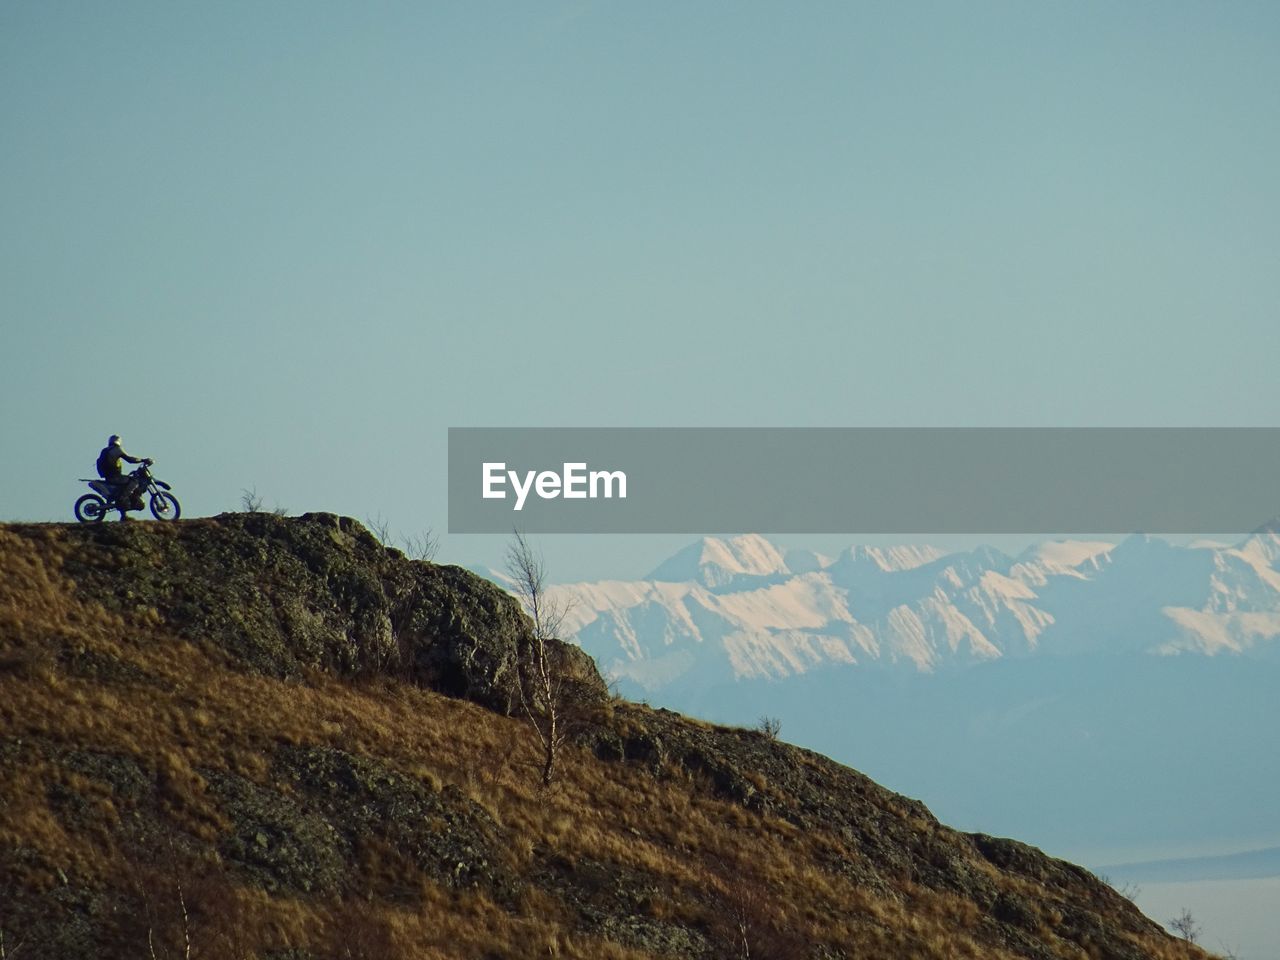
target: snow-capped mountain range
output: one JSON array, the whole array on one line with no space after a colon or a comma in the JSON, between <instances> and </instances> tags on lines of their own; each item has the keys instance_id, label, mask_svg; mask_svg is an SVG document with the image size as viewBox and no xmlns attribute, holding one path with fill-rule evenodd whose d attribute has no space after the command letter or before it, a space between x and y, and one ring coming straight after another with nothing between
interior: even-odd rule
<instances>
[{"instance_id":1,"label":"snow-capped mountain range","mask_svg":"<svg viewBox=\"0 0 1280 960\"><path fill-rule=\"evenodd\" d=\"M950 555L930 546L850 547L834 559L808 550L781 551L763 536L707 537L678 552L640 581L607 581L558 585L553 593L573 603L563 631L595 657L605 673L652 692L677 684L784 678L835 665L931 671L995 660L1044 654L1125 653L1277 656L1280 644L1280 527L1269 525L1236 544L1200 543L1182 546L1137 534L1117 544L1104 541L1048 541L1013 558L989 547Z\"/></svg>"},{"instance_id":2,"label":"snow-capped mountain range","mask_svg":"<svg viewBox=\"0 0 1280 960\"><path fill-rule=\"evenodd\" d=\"M552 593L573 603L561 634L582 644L623 693L720 723L748 726L767 716L783 722L783 736L872 774L898 791L922 798L947 821L971 830L1022 837L1080 860L1096 851L1143 850L1143 856L1181 856L1189 849L1228 852L1280 845L1270 798L1280 793L1280 755L1274 748L1280 707L1280 526L1272 525L1234 543L1177 544L1137 535L1121 541L1050 541L1012 557L990 548L948 553L928 546L852 547L832 558L809 550L782 550L761 536L706 538L680 551L641 580L564 584ZM1098 863L1133 860L1107 852Z\"/></svg>"}]
</instances>

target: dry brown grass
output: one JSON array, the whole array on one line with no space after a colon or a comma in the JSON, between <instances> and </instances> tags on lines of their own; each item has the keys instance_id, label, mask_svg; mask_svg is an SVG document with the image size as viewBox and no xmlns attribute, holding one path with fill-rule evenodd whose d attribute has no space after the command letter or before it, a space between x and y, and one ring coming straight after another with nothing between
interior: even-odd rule
<instances>
[{"instance_id":1,"label":"dry brown grass","mask_svg":"<svg viewBox=\"0 0 1280 960\"><path fill-rule=\"evenodd\" d=\"M114 614L80 597L60 568L66 547L56 526L31 541L0 528L0 729L13 750L0 785L0 847L34 850L16 883L39 895L68 883L133 891L146 909L119 928L120 943L103 945L104 955L142 955L148 931L160 956L180 956L180 900L189 907L189 932L203 957L255 958L268 949L303 947L334 958L548 957L633 960L651 955L576 931L573 911L548 890L529 884L515 907L418 878L410 901L269 895L208 853L229 827L200 771L226 771L266 785L273 751L281 744L326 745L377 758L436 791L452 783L483 807L509 836L512 863L521 872L548 858L607 864L644 875L661 890L641 907L648 919L693 926L731 957L741 936L751 938L756 956L787 956L821 943L863 958L1000 958L1014 956L978 938L982 917L972 900L915 885L908 876L886 894L863 888L817 864L861 855L832 834L805 832L715 796L698 775L676 770L662 777L638 766L599 762L575 746L565 747L561 780L547 791L523 759L538 754L531 730L519 721L388 678L342 681L320 671L294 683L238 672L219 654L176 638L153 608ZM141 852L123 838L121 801L108 786L46 759L33 742L131 757L155 780L167 824L181 846L167 857ZM976 860L974 867L1040 905L1041 941L1063 959L1092 956L1054 935L1064 907L1045 891ZM1148 938L1134 945L1156 960L1185 960L1181 945ZM79 797L77 827L71 831L50 797ZM767 796L773 788L761 775L750 774L752 787ZM614 720L621 729L631 722L626 708ZM82 664L110 665L106 673L82 669Z\"/></svg>"}]
</instances>

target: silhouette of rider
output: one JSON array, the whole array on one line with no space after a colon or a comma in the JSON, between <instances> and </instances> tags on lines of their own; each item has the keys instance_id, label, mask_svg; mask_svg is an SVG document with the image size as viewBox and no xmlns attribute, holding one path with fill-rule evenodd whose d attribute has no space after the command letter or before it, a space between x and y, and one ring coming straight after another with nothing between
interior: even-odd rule
<instances>
[{"instance_id":1,"label":"silhouette of rider","mask_svg":"<svg viewBox=\"0 0 1280 960\"><path fill-rule=\"evenodd\" d=\"M126 516L126 509L141 510L144 505L134 479L123 474L121 460L132 464L149 463L149 459L133 457L124 450L119 435L111 435L106 446L100 453L97 459L96 467L100 476L110 487L122 519Z\"/></svg>"}]
</instances>

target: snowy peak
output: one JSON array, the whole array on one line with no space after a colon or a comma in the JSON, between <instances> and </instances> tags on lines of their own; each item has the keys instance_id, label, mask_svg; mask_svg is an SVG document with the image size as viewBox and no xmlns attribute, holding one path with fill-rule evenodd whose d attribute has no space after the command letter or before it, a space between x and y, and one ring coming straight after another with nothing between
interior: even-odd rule
<instances>
[{"instance_id":1,"label":"snowy peak","mask_svg":"<svg viewBox=\"0 0 1280 960\"><path fill-rule=\"evenodd\" d=\"M1034 563L1057 570L1065 570L1083 567L1098 569L1116 544L1106 541L1062 540L1064 541L1048 541L1031 546L1019 556L1019 560L1026 563Z\"/></svg>"},{"instance_id":2,"label":"snowy peak","mask_svg":"<svg viewBox=\"0 0 1280 960\"><path fill-rule=\"evenodd\" d=\"M1264 523L1254 530L1251 536L1263 535L1268 534L1275 536L1280 536L1280 517L1276 517Z\"/></svg>"},{"instance_id":3,"label":"snowy peak","mask_svg":"<svg viewBox=\"0 0 1280 960\"><path fill-rule=\"evenodd\" d=\"M1254 532L1235 547L1235 552L1241 555L1248 556L1273 569L1277 568L1277 563L1280 559L1280 521L1272 521Z\"/></svg>"},{"instance_id":4,"label":"snowy peak","mask_svg":"<svg viewBox=\"0 0 1280 960\"><path fill-rule=\"evenodd\" d=\"M696 582L710 589L726 587L740 577L767 577L775 575L785 575L790 572L785 559L775 546L761 535L748 534L729 538L705 537L679 552L650 573L647 579L666 582Z\"/></svg>"},{"instance_id":5,"label":"snowy peak","mask_svg":"<svg viewBox=\"0 0 1280 960\"><path fill-rule=\"evenodd\" d=\"M936 547L925 545L899 545L882 547L864 546L860 545L851 547L842 552L836 562L843 566L872 566L884 572L892 572L908 570L923 566L943 557L944 553Z\"/></svg>"}]
</instances>

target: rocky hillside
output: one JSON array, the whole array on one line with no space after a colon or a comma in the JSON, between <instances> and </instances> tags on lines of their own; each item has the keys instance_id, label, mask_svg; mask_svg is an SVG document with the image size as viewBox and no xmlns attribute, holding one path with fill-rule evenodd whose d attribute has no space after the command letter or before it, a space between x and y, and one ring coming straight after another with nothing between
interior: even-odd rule
<instances>
[{"instance_id":1,"label":"rocky hillside","mask_svg":"<svg viewBox=\"0 0 1280 960\"><path fill-rule=\"evenodd\" d=\"M248 513L172 524L0 526L0 947L9 960L104 958L579 958L1185 958L1205 955L1167 936L1120 895L1083 870L1014 841L959 833L939 824L920 803L889 792L852 770L754 731L718 727L611 698L589 660L574 647L553 645L554 672L565 679L572 730L551 788L539 784L536 733L517 705L520 666L530 647L529 624L508 594L460 568L416 562L382 546L355 521L320 513L292 519Z\"/></svg>"}]
</instances>

